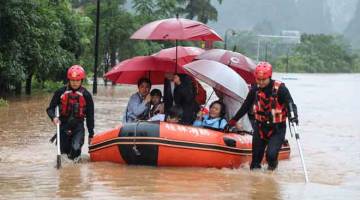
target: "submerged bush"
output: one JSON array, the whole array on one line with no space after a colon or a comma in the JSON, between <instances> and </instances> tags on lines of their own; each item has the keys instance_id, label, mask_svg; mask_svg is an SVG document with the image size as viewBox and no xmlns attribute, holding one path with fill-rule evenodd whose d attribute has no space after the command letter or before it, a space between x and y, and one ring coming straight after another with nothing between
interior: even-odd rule
<instances>
[{"instance_id":1,"label":"submerged bush","mask_svg":"<svg viewBox=\"0 0 360 200\"><path fill-rule=\"evenodd\" d=\"M0 98L0 107L4 107L9 105L8 104L7 100L5 100L2 98Z\"/></svg>"}]
</instances>

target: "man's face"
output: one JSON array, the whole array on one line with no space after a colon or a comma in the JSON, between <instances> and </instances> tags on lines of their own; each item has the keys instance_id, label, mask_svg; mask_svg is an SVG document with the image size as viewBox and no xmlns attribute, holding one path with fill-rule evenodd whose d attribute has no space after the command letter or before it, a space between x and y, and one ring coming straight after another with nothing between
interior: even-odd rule
<instances>
[{"instance_id":1,"label":"man's face","mask_svg":"<svg viewBox=\"0 0 360 200\"><path fill-rule=\"evenodd\" d=\"M181 80L179 76L177 75L176 75L173 77L173 81L175 85L180 85L181 84Z\"/></svg>"},{"instance_id":2,"label":"man's face","mask_svg":"<svg viewBox=\"0 0 360 200\"><path fill-rule=\"evenodd\" d=\"M70 80L69 83L70 83L70 87L75 90L76 90L81 86L81 82L83 81L79 80Z\"/></svg>"},{"instance_id":3,"label":"man's face","mask_svg":"<svg viewBox=\"0 0 360 200\"><path fill-rule=\"evenodd\" d=\"M173 80L174 74L172 73L165 73L165 78L171 81Z\"/></svg>"},{"instance_id":4,"label":"man's face","mask_svg":"<svg viewBox=\"0 0 360 200\"><path fill-rule=\"evenodd\" d=\"M270 82L270 78L261 79L257 78L256 78L256 82L259 88L265 88Z\"/></svg>"},{"instance_id":5,"label":"man's face","mask_svg":"<svg viewBox=\"0 0 360 200\"><path fill-rule=\"evenodd\" d=\"M144 82L142 83L138 86L138 90L141 96L144 97L149 94L150 90L150 85L148 83Z\"/></svg>"}]
</instances>

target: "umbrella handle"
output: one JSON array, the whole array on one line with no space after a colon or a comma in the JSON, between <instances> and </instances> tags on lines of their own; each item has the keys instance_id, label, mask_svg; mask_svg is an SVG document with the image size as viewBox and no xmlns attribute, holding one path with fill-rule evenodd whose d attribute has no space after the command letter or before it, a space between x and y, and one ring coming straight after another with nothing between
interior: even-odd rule
<instances>
[{"instance_id":1,"label":"umbrella handle","mask_svg":"<svg viewBox=\"0 0 360 200\"><path fill-rule=\"evenodd\" d=\"M205 108L208 103L214 92L214 89L206 101L205 106Z\"/></svg>"}]
</instances>

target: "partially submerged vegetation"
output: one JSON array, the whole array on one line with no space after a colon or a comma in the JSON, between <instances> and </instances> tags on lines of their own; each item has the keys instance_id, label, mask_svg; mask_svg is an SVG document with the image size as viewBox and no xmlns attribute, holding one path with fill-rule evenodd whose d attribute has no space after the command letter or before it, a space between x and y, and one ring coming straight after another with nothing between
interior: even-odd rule
<instances>
[{"instance_id":1,"label":"partially submerged vegetation","mask_svg":"<svg viewBox=\"0 0 360 200\"><path fill-rule=\"evenodd\" d=\"M67 68L74 64L81 64L90 75L94 65L94 39L96 4L89 0L74 1L66 0L59 1L39 0L20 1L16 0L7 0L0 4L0 27L6 27L0 29L0 96L10 92L21 93L24 87L26 93L30 94L32 88L41 89L52 91L64 81ZM111 1L101 1L99 60L99 76L101 76L119 61L138 55L150 55L161 49L174 46L173 42L161 42L130 40L131 34L141 26L151 21L173 17L178 13L183 17L198 20L205 23L217 20L217 9L212 5L215 1L197 0L198 4L194 4L192 0L132 0L132 10L130 11L124 0L113 0ZM314 35L302 34L300 44L283 44L280 40L262 41L257 56L258 34L275 33L267 31L265 24L254 26L253 31L238 31L227 39L227 45L228 49L240 52L253 59L266 60L272 62L276 71L303 72L331 72L360 72L360 54L345 41L342 36L334 35ZM199 46L199 43L185 41L178 44ZM224 48L224 43L215 43L215 47ZM195 5L203 5L201 8Z\"/></svg>"},{"instance_id":2,"label":"partially submerged vegetation","mask_svg":"<svg viewBox=\"0 0 360 200\"><path fill-rule=\"evenodd\" d=\"M0 98L0 107L4 107L9 105L8 104L7 100L6 100L2 98Z\"/></svg>"}]
</instances>

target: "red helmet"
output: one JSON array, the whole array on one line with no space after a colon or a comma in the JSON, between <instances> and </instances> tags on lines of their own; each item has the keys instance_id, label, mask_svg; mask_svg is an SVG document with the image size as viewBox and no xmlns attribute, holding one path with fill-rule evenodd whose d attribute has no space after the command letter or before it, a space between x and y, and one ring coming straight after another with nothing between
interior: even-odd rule
<instances>
[{"instance_id":1,"label":"red helmet","mask_svg":"<svg viewBox=\"0 0 360 200\"><path fill-rule=\"evenodd\" d=\"M255 78L260 79L266 79L271 77L272 75L272 65L270 63L266 62L259 62L257 66L256 67L254 74Z\"/></svg>"},{"instance_id":2,"label":"red helmet","mask_svg":"<svg viewBox=\"0 0 360 200\"><path fill-rule=\"evenodd\" d=\"M79 65L75 65L71 66L68 70L67 74L67 78L70 80L81 80L85 78L86 76L84 69Z\"/></svg>"}]
</instances>

